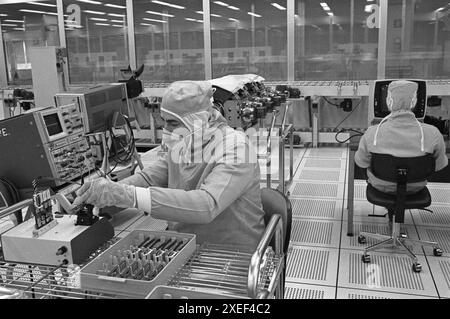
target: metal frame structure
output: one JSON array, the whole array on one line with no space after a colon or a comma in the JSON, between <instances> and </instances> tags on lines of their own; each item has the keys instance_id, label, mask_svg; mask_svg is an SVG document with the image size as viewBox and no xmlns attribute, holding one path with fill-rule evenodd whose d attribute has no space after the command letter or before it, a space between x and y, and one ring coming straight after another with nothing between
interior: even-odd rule
<instances>
[{"instance_id":1,"label":"metal frame structure","mask_svg":"<svg viewBox=\"0 0 450 319\"><path fill-rule=\"evenodd\" d=\"M295 81L295 0L287 0L287 8L286 12L287 24L287 75L286 82ZM377 79L383 78L385 73L387 36L387 18L388 4L389 0L379 0L380 8L380 20L378 52L378 70ZM210 0L202 0L203 6L204 36L205 80L211 79L213 75L212 73L211 40ZM137 64L136 58L135 37L134 33L133 0L126 0L126 7L128 54L130 61L130 66L135 69ZM58 16L58 23L60 46L66 47L66 37L64 23L64 0L56 0ZM0 53L0 86L6 78L6 68L2 67L5 65L5 56ZM2 4L28 2L31 0L4 0ZM64 71L68 74L68 68L66 63ZM2 40L2 36L0 32L0 40Z\"/></svg>"},{"instance_id":2,"label":"metal frame structure","mask_svg":"<svg viewBox=\"0 0 450 319\"><path fill-rule=\"evenodd\" d=\"M260 158L265 158L267 162L266 163L267 172L266 173L266 179L267 187L271 189L272 180L271 167L272 141L273 133L276 132L279 139L279 176L278 180L279 184L278 188L283 194L287 193L288 186L292 183L294 174L293 169L293 136L294 128L293 124L286 124L287 115L292 102L287 101L281 124L278 128L278 130L275 129L276 120L280 113L278 110L274 111L267 137L267 145L266 154L258 156ZM285 138L289 138L290 155L289 158L290 162L289 167L289 181L285 180Z\"/></svg>"},{"instance_id":3,"label":"metal frame structure","mask_svg":"<svg viewBox=\"0 0 450 319\"><path fill-rule=\"evenodd\" d=\"M254 253L240 251L238 247L206 244L199 247L196 252L175 275L169 284L171 286L186 287L206 292L218 292L225 296L235 296L245 298L284 298L284 274L285 260L282 246L283 230L282 219L280 215L273 215ZM77 281L77 273L67 267L61 265L56 267L39 265L8 263L0 260L0 294L13 297L37 299L62 298L67 299L128 298L132 296L117 294L108 294L82 290ZM31 198L6 208L0 211L0 218L8 216L17 210L25 208L32 202ZM113 238L98 249L81 265L80 269L102 253L119 239ZM268 248L272 242L274 247Z\"/></svg>"}]
</instances>

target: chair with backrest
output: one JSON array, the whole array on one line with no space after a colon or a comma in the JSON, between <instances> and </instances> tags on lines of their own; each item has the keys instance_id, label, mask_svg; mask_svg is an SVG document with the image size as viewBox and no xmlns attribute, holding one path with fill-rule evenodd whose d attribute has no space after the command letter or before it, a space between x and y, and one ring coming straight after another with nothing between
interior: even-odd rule
<instances>
[{"instance_id":1,"label":"chair with backrest","mask_svg":"<svg viewBox=\"0 0 450 319\"><path fill-rule=\"evenodd\" d=\"M274 214L278 214L282 217L283 231L283 243L282 243L284 258L284 264L283 275L281 284L283 288L283 295L284 293L284 289L285 271L287 263L287 256L290 238L292 221L292 207L290 202L288 198L281 192L277 190L269 188L261 189L261 197L263 209L265 213L264 219L266 226Z\"/></svg>"},{"instance_id":2,"label":"chair with backrest","mask_svg":"<svg viewBox=\"0 0 450 319\"><path fill-rule=\"evenodd\" d=\"M358 243L366 243L366 237L377 239L383 241L366 248L362 257L362 261L366 263L370 263L370 256L368 252L388 247L393 247L403 248L405 253L411 257L413 261L413 269L416 273L421 271L421 266L416 256L406 245L407 243L433 247L433 252L435 256L442 256L442 251L436 242L432 242L410 239L404 234L400 233L400 226L404 221L404 214L406 209L421 209L423 210L431 204L431 196L427 187L414 194L407 194L407 184L426 181L435 171L435 160L431 154L417 157L397 157L387 154L372 153L371 164L370 169L374 176L382 180L396 184L396 194L391 194L385 193L378 190L368 183L366 193L367 200L374 205L385 207L388 211L393 220L389 223L391 235L389 236L364 232L360 232L358 239Z\"/></svg>"}]
</instances>

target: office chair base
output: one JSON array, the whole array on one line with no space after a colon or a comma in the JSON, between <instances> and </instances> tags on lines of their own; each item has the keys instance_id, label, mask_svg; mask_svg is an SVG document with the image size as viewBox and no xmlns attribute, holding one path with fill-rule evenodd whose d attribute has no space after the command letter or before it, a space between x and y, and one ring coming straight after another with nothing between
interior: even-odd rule
<instances>
[{"instance_id":1,"label":"office chair base","mask_svg":"<svg viewBox=\"0 0 450 319\"><path fill-rule=\"evenodd\" d=\"M377 243L366 248L362 257L362 261L365 263L370 263L371 259L370 258L369 252L378 250L384 248L402 248L402 252L407 254L411 258L413 262L412 268L414 272L419 272L422 270L422 266L418 261L418 259L414 253L408 248L407 244L418 244L424 246L429 246L433 247L433 252L434 256L442 256L443 251L438 247L438 243L435 242L418 240L408 238L404 233L394 237L378 234L369 233L365 232L361 232L358 238L359 243L366 243L366 237L371 238L382 240L381 242ZM395 230L392 231L395 233Z\"/></svg>"}]
</instances>

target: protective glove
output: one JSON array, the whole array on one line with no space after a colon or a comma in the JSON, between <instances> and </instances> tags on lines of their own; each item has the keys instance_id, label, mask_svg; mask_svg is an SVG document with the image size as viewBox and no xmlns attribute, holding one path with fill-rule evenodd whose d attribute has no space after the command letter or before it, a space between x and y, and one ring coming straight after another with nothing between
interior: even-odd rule
<instances>
[{"instance_id":1,"label":"protective glove","mask_svg":"<svg viewBox=\"0 0 450 319\"><path fill-rule=\"evenodd\" d=\"M135 207L136 201L136 191L134 186L116 183L103 178L100 178L84 183L83 186L76 191L77 198L73 202L74 205L80 205L85 203L94 205L99 208L110 206L125 208L130 208Z\"/></svg>"}]
</instances>

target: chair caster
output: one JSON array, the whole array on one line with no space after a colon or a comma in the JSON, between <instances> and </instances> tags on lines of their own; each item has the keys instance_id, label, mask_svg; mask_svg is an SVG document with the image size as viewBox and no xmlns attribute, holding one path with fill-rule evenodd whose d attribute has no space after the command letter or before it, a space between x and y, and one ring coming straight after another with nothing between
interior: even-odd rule
<instances>
[{"instance_id":1,"label":"chair caster","mask_svg":"<svg viewBox=\"0 0 450 319\"><path fill-rule=\"evenodd\" d=\"M441 257L443 253L442 249L435 247L437 248L433 248L433 255L439 257Z\"/></svg>"},{"instance_id":2,"label":"chair caster","mask_svg":"<svg viewBox=\"0 0 450 319\"><path fill-rule=\"evenodd\" d=\"M365 263L369 263L371 262L371 258L370 255L366 254L363 254L362 257L362 262Z\"/></svg>"},{"instance_id":3,"label":"chair caster","mask_svg":"<svg viewBox=\"0 0 450 319\"><path fill-rule=\"evenodd\" d=\"M361 244L366 244L366 240L365 236L361 235L359 235L358 238L358 243Z\"/></svg>"},{"instance_id":4,"label":"chair caster","mask_svg":"<svg viewBox=\"0 0 450 319\"><path fill-rule=\"evenodd\" d=\"M417 273L420 273L422 269L422 265L419 263L417 262L413 264L412 267L413 271Z\"/></svg>"}]
</instances>

